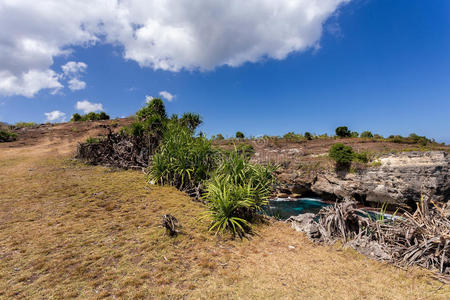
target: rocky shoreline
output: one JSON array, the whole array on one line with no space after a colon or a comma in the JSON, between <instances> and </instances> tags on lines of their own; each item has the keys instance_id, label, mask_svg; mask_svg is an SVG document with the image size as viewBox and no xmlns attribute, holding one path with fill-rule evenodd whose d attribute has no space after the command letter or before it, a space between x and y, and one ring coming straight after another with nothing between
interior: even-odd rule
<instances>
[{"instance_id":1,"label":"rocky shoreline","mask_svg":"<svg viewBox=\"0 0 450 300\"><path fill-rule=\"evenodd\" d=\"M450 200L450 157L446 151L414 151L385 154L378 157L376 166L368 166L352 172L337 172L333 170L321 170L312 176L298 172L294 173L287 169L281 170L279 178L280 183L277 189L277 196L294 198L315 196L330 201L349 199L355 200L363 205L375 207L385 203L393 207L403 206L404 207L415 208L415 203L420 200L421 195L435 201L446 202Z\"/></svg>"}]
</instances>

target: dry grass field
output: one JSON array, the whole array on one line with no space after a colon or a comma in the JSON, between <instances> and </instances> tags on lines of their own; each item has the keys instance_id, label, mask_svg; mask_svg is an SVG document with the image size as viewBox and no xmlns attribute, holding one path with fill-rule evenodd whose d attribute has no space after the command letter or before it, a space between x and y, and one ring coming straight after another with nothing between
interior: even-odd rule
<instances>
[{"instance_id":1,"label":"dry grass field","mask_svg":"<svg viewBox=\"0 0 450 300\"><path fill-rule=\"evenodd\" d=\"M0 144L0 298L47 299L65 299L69 298L90 299L104 298L117 299L177 299L181 298L198 299L309 299L450 299L450 287L433 279L431 273L417 269L403 270L368 259L352 250L336 245L332 247L315 245L302 234L294 231L286 224L276 222L258 225L255 236L248 240L232 240L226 237L219 238L207 232L207 221L197 221L204 207L173 188L147 185L142 172L114 170L98 166L88 166L72 160L76 141L43 138L37 143ZM165 235L160 223L164 213L170 213L177 217L183 226L181 234L174 238Z\"/></svg>"}]
</instances>

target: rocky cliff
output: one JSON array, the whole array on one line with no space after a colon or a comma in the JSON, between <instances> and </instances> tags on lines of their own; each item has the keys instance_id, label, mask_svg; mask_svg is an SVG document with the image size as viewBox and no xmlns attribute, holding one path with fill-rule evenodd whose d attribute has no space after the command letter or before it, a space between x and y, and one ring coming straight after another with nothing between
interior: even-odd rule
<instances>
[{"instance_id":1,"label":"rocky cliff","mask_svg":"<svg viewBox=\"0 0 450 300\"><path fill-rule=\"evenodd\" d=\"M414 202L419 200L421 194L434 200L446 202L450 200L450 178L449 169L450 157L446 151L430 151L426 152L404 152L381 155L377 160L376 166L369 166L348 172L337 172L333 170L321 170L312 176L307 176L297 173L297 175L281 174L280 181L279 193L295 196L307 196L316 195L329 200L352 198L365 205L376 206L385 202L394 206L406 206L415 207Z\"/></svg>"}]
</instances>

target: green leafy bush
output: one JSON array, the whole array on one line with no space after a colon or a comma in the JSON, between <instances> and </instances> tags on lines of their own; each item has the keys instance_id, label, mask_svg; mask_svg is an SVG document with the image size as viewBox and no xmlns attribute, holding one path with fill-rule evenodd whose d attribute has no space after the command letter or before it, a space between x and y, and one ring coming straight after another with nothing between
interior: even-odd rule
<instances>
[{"instance_id":1,"label":"green leafy bush","mask_svg":"<svg viewBox=\"0 0 450 300\"><path fill-rule=\"evenodd\" d=\"M359 133L355 131L353 132L351 132L350 136L353 138L357 138L359 135Z\"/></svg>"},{"instance_id":2,"label":"green leafy bush","mask_svg":"<svg viewBox=\"0 0 450 300\"><path fill-rule=\"evenodd\" d=\"M8 142L15 141L17 138L17 134L4 129L0 129L0 142Z\"/></svg>"},{"instance_id":3,"label":"green leafy bush","mask_svg":"<svg viewBox=\"0 0 450 300\"><path fill-rule=\"evenodd\" d=\"M347 146L341 143L337 143L333 145L332 145L329 151L329 157L331 158L336 162L337 166L349 166L351 163L354 157L353 150L351 146Z\"/></svg>"},{"instance_id":4,"label":"green leafy bush","mask_svg":"<svg viewBox=\"0 0 450 300\"><path fill-rule=\"evenodd\" d=\"M369 131L365 131L361 133L360 137L363 138L372 138L374 137L372 133Z\"/></svg>"},{"instance_id":5,"label":"green leafy bush","mask_svg":"<svg viewBox=\"0 0 450 300\"><path fill-rule=\"evenodd\" d=\"M237 146L236 150L238 153L250 158L255 152L254 148L252 145L248 144L241 144Z\"/></svg>"},{"instance_id":6,"label":"green leafy bush","mask_svg":"<svg viewBox=\"0 0 450 300\"><path fill-rule=\"evenodd\" d=\"M148 120L155 119L155 117L163 121L167 120L167 115L164 104L162 99L158 98L153 98L152 100L143 107L136 113L136 117L138 121L143 122L147 121Z\"/></svg>"},{"instance_id":7,"label":"green leafy bush","mask_svg":"<svg viewBox=\"0 0 450 300\"><path fill-rule=\"evenodd\" d=\"M14 128L18 129L23 128L34 128L38 126L38 124L34 122L19 122L15 124L14 123Z\"/></svg>"},{"instance_id":8,"label":"green leafy bush","mask_svg":"<svg viewBox=\"0 0 450 300\"><path fill-rule=\"evenodd\" d=\"M245 137L243 133L239 131L237 131L235 136L237 137L235 138L242 139Z\"/></svg>"},{"instance_id":9,"label":"green leafy bush","mask_svg":"<svg viewBox=\"0 0 450 300\"><path fill-rule=\"evenodd\" d=\"M86 139L86 143L89 144L96 144L100 143L101 140L99 139L101 138L89 137Z\"/></svg>"},{"instance_id":10,"label":"green leafy bush","mask_svg":"<svg viewBox=\"0 0 450 300\"><path fill-rule=\"evenodd\" d=\"M285 134L284 133L283 138L288 140L291 141L296 141L305 140L305 137L303 135L294 133L295 132L289 132Z\"/></svg>"},{"instance_id":11,"label":"green leafy bush","mask_svg":"<svg viewBox=\"0 0 450 300\"><path fill-rule=\"evenodd\" d=\"M335 131L336 135L337 136L342 138L347 137L351 137L351 133L347 126L340 126L342 127L337 127Z\"/></svg>"},{"instance_id":12,"label":"green leafy bush","mask_svg":"<svg viewBox=\"0 0 450 300\"><path fill-rule=\"evenodd\" d=\"M216 135L212 138L215 140L224 140L224 136L223 135L219 133L219 134Z\"/></svg>"},{"instance_id":13,"label":"green leafy bush","mask_svg":"<svg viewBox=\"0 0 450 300\"><path fill-rule=\"evenodd\" d=\"M153 157L153 161L149 169L149 179L154 181L159 184L164 185L166 184L174 186L181 190L185 190L197 186L204 180L209 179L209 173L214 170L217 164L217 151L213 149L210 141L204 137L194 137L192 131L176 122L169 122L161 143L156 154Z\"/></svg>"},{"instance_id":14,"label":"green leafy bush","mask_svg":"<svg viewBox=\"0 0 450 300\"><path fill-rule=\"evenodd\" d=\"M186 127L190 130L193 131L203 122L199 114L193 113L187 112L189 113L184 113L180 119L179 120L182 126Z\"/></svg>"},{"instance_id":15,"label":"green leafy bush","mask_svg":"<svg viewBox=\"0 0 450 300\"><path fill-rule=\"evenodd\" d=\"M72 115L71 122L88 121L107 120L111 119L109 118L111 117L104 112L97 113L93 112L91 112L85 115L81 115L77 113L75 113Z\"/></svg>"},{"instance_id":16,"label":"green leafy bush","mask_svg":"<svg viewBox=\"0 0 450 300\"><path fill-rule=\"evenodd\" d=\"M267 198L269 197L277 177L274 175L275 167L271 166L254 165L249 162L249 159L235 149L225 158L214 173L211 179L206 184L206 191L205 198L208 204L208 210L205 214L213 219L209 230L222 233L226 230L230 231L233 235L237 235L241 237L251 230L250 224L254 221L257 214L267 202Z\"/></svg>"},{"instance_id":17,"label":"green leafy bush","mask_svg":"<svg viewBox=\"0 0 450 300\"><path fill-rule=\"evenodd\" d=\"M312 140L312 136L310 132L306 132L305 131L304 136L307 140Z\"/></svg>"},{"instance_id":18,"label":"green leafy bush","mask_svg":"<svg viewBox=\"0 0 450 300\"><path fill-rule=\"evenodd\" d=\"M353 160L360 163L368 163L369 161L369 153L365 151L358 153L354 152L354 155Z\"/></svg>"}]
</instances>

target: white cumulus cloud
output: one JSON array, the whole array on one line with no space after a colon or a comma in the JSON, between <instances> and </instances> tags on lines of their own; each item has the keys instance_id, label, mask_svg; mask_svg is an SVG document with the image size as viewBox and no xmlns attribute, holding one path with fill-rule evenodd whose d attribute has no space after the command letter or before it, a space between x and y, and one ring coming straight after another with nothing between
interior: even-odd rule
<instances>
[{"instance_id":1,"label":"white cumulus cloud","mask_svg":"<svg viewBox=\"0 0 450 300\"><path fill-rule=\"evenodd\" d=\"M171 102L175 97L176 96L166 91L161 91L159 94L159 95L167 100L167 101Z\"/></svg>"},{"instance_id":2,"label":"white cumulus cloud","mask_svg":"<svg viewBox=\"0 0 450 300\"><path fill-rule=\"evenodd\" d=\"M56 110L51 112L47 112L45 113L46 119L47 121L54 122L56 121L63 122L66 120L66 113Z\"/></svg>"},{"instance_id":3,"label":"white cumulus cloud","mask_svg":"<svg viewBox=\"0 0 450 300\"><path fill-rule=\"evenodd\" d=\"M235 67L247 62L256 62L266 58L283 59L289 54L318 46L325 21L336 12L340 5L351 0L194 0L64 0L44 0L40 1L20 0L1 0L0 5L0 72L2 79L7 78L6 85L1 79L0 94L32 96L41 89L59 89L60 85L51 70L55 57L70 54L72 46L90 47L99 42L122 46L124 59L137 61L140 66L172 71L187 70L211 70L218 66L226 65ZM25 75L30 74L39 74L39 80L29 87Z\"/></svg>"},{"instance_id":4,"label":"white cumulus cloud","mask_svg":"<svg viewBox=\"0 0 450 300\"><path fill-rule=\"evenodd\" d=\"M84 101L79 101L77 102L75 107L76 109L84 112L85 114L91 112L103 111L103 105L100 103L92 103L87 100L82 100Z\"/></svg>"},{"instance_id":5,"label":"white cumulus cloud","mask_svg":"<svg viewBox=\"0 0 450 300\"><path fill-rule=\"evenodd\" d=\"M74 91L77 90L81 90L85 88L86 86L86 82L80 80L76 78L73 78L68 81L69 86L68 86L70 90Z\"/></svg>"},{"instance_id":6,"label":"white cumulus cloud","mask_svg":"<svg viewBox=\"0 0 450 300\"><path fill-rule=\"evenodd\" d=\"M85 72L87 68L87 64L86 64L83 62L78 62L70 61L65 64L66 65L61 66L61 68L63 71L64 75L68 76L69 77L76 77L80 75L78 74Z\"/></svg>"}]
</instances>

